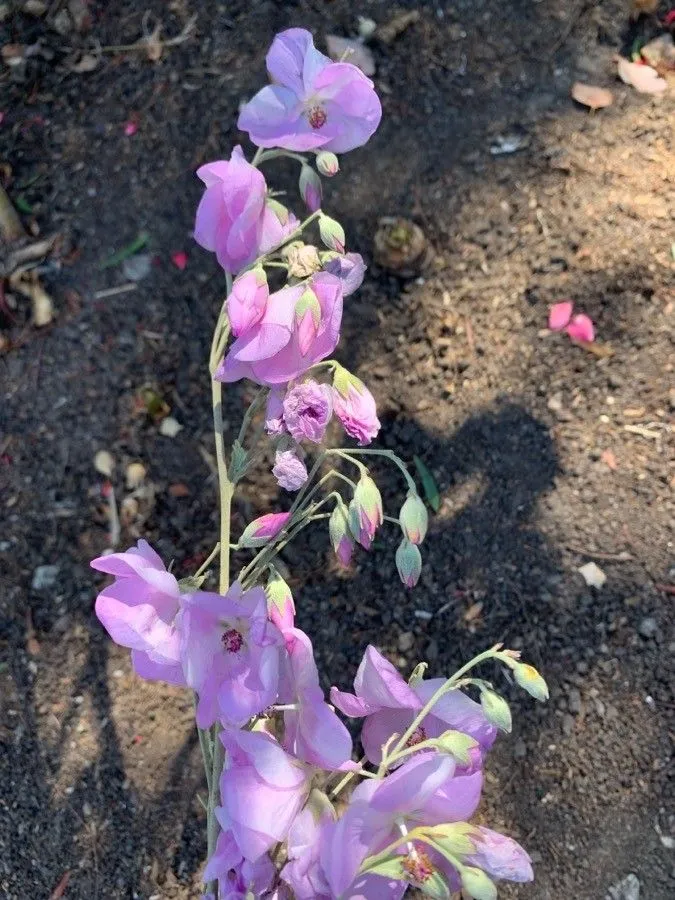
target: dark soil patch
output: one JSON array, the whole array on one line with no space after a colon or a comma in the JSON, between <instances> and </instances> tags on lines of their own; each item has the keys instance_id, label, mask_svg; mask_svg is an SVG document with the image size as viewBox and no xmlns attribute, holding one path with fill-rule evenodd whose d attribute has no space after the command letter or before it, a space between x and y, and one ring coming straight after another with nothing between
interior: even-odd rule
<instances>
[{"instance_id":1,"label":"dark soil patch","mask_svg":"<svg viewBox=\"0 0 675 900\"><path fill-rule=\"evenodd\" d=\"M424 548L425 570L417 591L408 594L394 576L392 533L345 574L335 570L324 533L315 532L288 552L302 627L312 635L327 681L348 685L366 643L373 642L404 668L423 657L441 675L498 639L521 649L550 681L552 702L540 707L504 686L514 703L515 734L499 744L488 769L484 819L521 839L536 857L536 882L509 894L546 900L596 900L629 872L636 872L647 900L673 897L672 853L660 839L674 832L668 764L672 731L672 597L658 586L672 583L673 472L668 467L673 374L673 94L655 103L614 82L612 56L627 38L627 11L618 0L590 3L464 1L417 4L421 18L389 46L374 47L385 118L369 146L348 157L326 203L347 226L352 246L368 257L379 216L404 214L422 225L435 250L430 270L417 280L402 282L371 265L364 288L347 304L342 355L371 385L384 416L381 444L424 459L436 475L444 499ZM48 896L68 871L67 898L196 898L204 852L200 765L189 696L132 677L126 653L111 645L91 613L97 581L87 562L107 545L93 454L108 448L119 463L142 460L157 491L141 530L182 575L212 546L216 535L215 483L204 456L213 452L206 366L210 330L224 290L222 275L189 238L199 190L193 169L241 140L234 127L238 104L262 83L264 51L276 31L291 24L347 34L361 13L384 23L394 14L387 0L318 2L90 2L91 32L61 36L41 21L17 13L0 26L0 41L38 46L23 72L1 72L2 160L11 165L10 194L22 194L43 234L60 229L76 252L43 276L58 309L55 323L40 333L27 327L23 309L3 329L15 346L0 356L0 612L0 894L14 900ZM196 36L152 64L139 53L109 53L91 74L68 72L64 47L129 44L139 37L146 7L162 20L169 36L196 14ZM602 359L542 332L549 303L570 296L593 317L613 355ZM134 291L96 300L96 292L126 281L119 267L101 271L100 263L145 230L158 263ZM185 429L171 441L134 410L134 398L147 383L159 391ZM576 78L613 87L616 104L593 117L572 104L568 88ZM236 523L276 502L271 481L263 472L238 501ZM591 558L607 572L601 591L587 588L576 569ZM514 131L525 139L518 153L494 157L489 148ZM34 570L46 564L59 566L52 588L32 589ZM228 391L227 420L236 428L246 387ZM401 485L387 474L383 482L393 507L402 499ZM169 262L175 250L188 250L184 273ZM132 138L122 128L130 118L139 124Z\"/></svg>"}]
</instances>

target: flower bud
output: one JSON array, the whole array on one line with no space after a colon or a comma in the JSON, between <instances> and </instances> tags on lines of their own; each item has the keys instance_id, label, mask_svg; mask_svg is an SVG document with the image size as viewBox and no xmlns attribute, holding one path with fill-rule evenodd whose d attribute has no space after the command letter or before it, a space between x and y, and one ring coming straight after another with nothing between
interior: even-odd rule
<instances>
[{"instance_id":1,"label":"flower bud","mask_svg":"<svg viewBox=\"0 0 675 900\"><path fill-rule=\"evenodd\" d=\"M267 600L268 615L271 620L282 632L294 626L295 607L291 591L288 585L275 568L271 567L270 577L265 589Z\"/></svg>"},{"instance_id":2,"label":"flower bud","mask_svg":"<svg viewBox=\"0 0 675 900\"><path fill-rule=\"evenodd\" d=\"M367 445L378 433L380 426L374 398L361 380L340 365L336 364L333 377L333 405L334 411L348 434L358 440L361 446Z\"/></svg>"},{"instance_id":3,"label":"flower bud","mask_svg":"<svg viewBox=\"0 0 675 900\"><path fill-rule=\"evenodd\" d=\"M399 516L401 527L406 538L415 545L421 544L425 537L427 532L428 522L428 515L425 503L421 499L417 493L411 491L408 493L407 498L402 507Z\"/></svg>"},{"instance_id":4,"label":"flower bud","mask_svg":"<svg viewBox=\"0 0 675 900\"><path fill-rule=\"evenodd\" d=\"M322 188L321 181L317 173L309 165L302 164L299 180L299 190L303 200L310 211L314 212L320 208L322 197Z\"/></svg>"},{"instance_id":5,"label":"flower bud","mask_svg":"<svg viewBox=\"0 0 675 900\"><path fill-rule=\"evenodd\" d=\"M516 664L512 667L517 684L533 697L541 701L546 701L549 697L549 693L547 685L545 681L535 668L530 665L523 663L514 663Z\"/></svg>"},{"instance_id":6,"label":"flower bud","mask_svg":"<svg viewBox=\"0 0 675 900\"><path fill-rule=\"evenodd\" d=\"M397 569L402 582L408 587L411 588L417 584L421 573L422 561L420 552L417 546L404 537L396 551L395 560Z\"/></svg>"},{"instance_id":7,"label":"flower bud","mask_svg":"<svg viewBox=\"0 0 675 900\"><path fill-rule=\"evenodd\" d=\"M381 495L375 483L368 475L364 474L360 478L349 506L349 526L353 536L365 549L369 549L376 531L383 521L383 512Z\"/></svg>"},{"instance_id":8,"label":"flower bud","mask_svg":"<svg viewBox=\"0 0 675 900\"><path fill-rule=\"evenodd\" d=\"M321 239L325 246L340 253L344 253L345 247L345 233L340 223L325 214L321 214L319 218L319 229Z\"/></svg>"},{"instance_id":9,"label":"flower bud","mask_svg":"<svg viewBox=\"0 0 675 900\"><path fill-rule=\"evenodd\" d=\"M436 739L436 745L440 751L448 754L452 756L464 765L469 765L471 762L471 751L478 746L478 742L469 735L459 731L453 730L448 730Z\"/></svg>"},{"instance_id":10,"label":"flower bud","mask_svg":"<svg viewBox=\"0 0 675 900\"><path fill-rule=\"evenodd\" d=\"M316 166L320 174L328 177L332 177L338 173L339 169L339 164L338 157L333 153L329 151L320 151L316 157Z\"/></svg>"},{"instance_id":11,"label":"flower bud","mask_svg":"<svg viewBox=\"0 0 675 900\"><path fill-rule=\"evenodd\" d=\"M353 551L354 545L354 541L350 532L349 521L349 513L347 507L341 499L339 499L329 519L329 534L331 543L336 554L341 563L345 566L349 565Z\"/></svg>"},{"instance_id":12,"label":"flower bud","mask_svg":"<svg viewBox=\"0 0 675 900\"><path fill-rule=\"evenodd\" d=\"M321 319L321 307L316 293L308 287L303 293L297 302L295 308L295 317L300 351L303 356L307 353L318 332Z\"/></svg>"},{"instance_id":13,"label":"flower bud","mask_svg":"<svg viewBox=\"0 0 675 900\"><path fill-rule=\"evenodd\" d=\"M512 718L510 708L507 702L499 695L493 691L486 689L481 692L480 702L485 716L488 721L506 733L510 733L512 729Z\"/></svg>"},{"instance_id":14,"label":"flower bud","mask_svg":"<svg viewBox=\"0 0 675 900\"><path fill-rule=\"evenodd\" d=\"M268 196L265 201L266 206L276 217L281 225L285 226L289 224L291 214L285 206L275 199Z\"/></svg>"},{"instance_id":15,"label":"flower bud","mask_svg":"<svg viewBox=\"0 0 675 900\"><path fill-rule=\"evenodd\" d=\"M496 900L497 896L497 890L493 881L481 869L472 867L462 867L460 873L462 888L469 896L475 900Z\"/></svg>"},{"instance_id":16,"label":"flower bud","mask_svg":"<svg viewBox=\"0 0 675 900\"><path fill-rule=\"evenodd\" d=\"M256 548L265 545L278 534L287 523L290 516L289 512L283 513L269 513L252 521L246 528L239 539L239 548Z\"/></svg>"}]
</instances>

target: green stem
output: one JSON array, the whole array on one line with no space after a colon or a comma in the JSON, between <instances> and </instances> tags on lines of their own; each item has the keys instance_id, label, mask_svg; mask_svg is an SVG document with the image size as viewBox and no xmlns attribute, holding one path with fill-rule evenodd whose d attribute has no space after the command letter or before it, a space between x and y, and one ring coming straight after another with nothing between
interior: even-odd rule
<instances>
[{"instance_id":1,"label":"green stem","mask_svg":"<svg viewBox=\"0 0 675 900\"><path fill-rule=\"evenodd\" d=\"M224 595L229 588L230 534L231 507L233 486L228 477L224 445L222 399L222 383L211 377L213 422L219 487L220 515L219 570L219 592ZM224 760L224 748L218 734L218 727L215 723L211 730L211 774L207 781L209 785L209 793L207 809L207 850L209 859L215 850L219 830L219 824L214 813L219 799L219 782ZM227 314L223 305L214 334L210 362L211 375L218 362L219 331ZM218 896L218 885L216 879L209 886L209 890ZM228 296L232 288L232 277L227 273L227 282ZM229 324L221 329L229 333Z\"/></svg>"},{"instance_id":2,"label":"green stem","mask_svg":"<svg viewBox=\"0 0 675 900\"><path fill-rule=\"evenodd\" d=\"M470 670L484 661L496 655L497 649L493 647L477 656L466 664L439 687L422 709L418 713L409 727L396 744L392 752L392 757L401 751L437 702L447 692L458 687L457 682Z\"/></svg>"},{"instance_id":3,"label":"green stem","mask_svg":"<svg viewBox=\"0 0 675 900\"><path fill-rule=\"evenodd\" d=\"M220 543L217 543L212 551L207 558L198 569L195 573L195 577L200 576L208 567L218 554L220 549Z\"/></svg>"},{"instance_id":4,"label":"green stem","mask_svg":"<svg viewBox=\"0 0 675 900\"><path fill-rule=\"evenodd\" d=\"M341 451L341 455L352 456L365 456L367 455L380 456L387 458L397 466L403 475L410 490L417 493L417 489L414 480L408 471L406 466L400 458L392 451L388 450L366 449L348 449Z\"/></svg>"},{"instance_id":5,"label":"green stem","mask_svg":"<svg viewBox=\"0 0 675 900\"><path fill-rule=\"evenodd\" d=\"M268 150L260 152L260 148L254 158L253 165L259 165L277 158L287 158L295 160L303 164L307 164L307 158L303 155L280 149Z\"/></svg>"}]
</instances>

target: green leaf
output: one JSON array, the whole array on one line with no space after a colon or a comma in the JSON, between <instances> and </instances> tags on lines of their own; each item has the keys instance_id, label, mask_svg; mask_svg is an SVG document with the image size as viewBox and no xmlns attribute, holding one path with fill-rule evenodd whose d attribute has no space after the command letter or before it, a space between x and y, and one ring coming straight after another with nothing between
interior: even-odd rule
<instances>
[{"instance_id":1,"label":"green leaf","mask_svg":"<svg viewBox=\"0 0 675 900\"><path fill-rule=\"evenodd\" d=\"M14 202L16 207L21 213L26 214L30 214L33 212L33 208L29 202L28 202L23 194L20 194Z\"/></svg>"},{"instance_id":2,"label":"green leaf","mask_svg":"<svg viewBox=\"0 0 675 900\"><path fill-rule=\"evenodd\" d=\"M430 507L437 513L440 508L440 493L434 478L425 464L416 454L413 459L423 487L425 497Z\"/></svg>"},{"instance_id":3,"label":"green leaf","mask_svg":"<svg viewBox=\"0 0 675 900\"><path fill-rule=\"evenodd\" d=\"M102 270L116 266L128 258L137 253L146 246L149 240L149 234L146 232L140 232L134 241L124 247L109 257L98 266Z\"/></svg>"}]
</instances>

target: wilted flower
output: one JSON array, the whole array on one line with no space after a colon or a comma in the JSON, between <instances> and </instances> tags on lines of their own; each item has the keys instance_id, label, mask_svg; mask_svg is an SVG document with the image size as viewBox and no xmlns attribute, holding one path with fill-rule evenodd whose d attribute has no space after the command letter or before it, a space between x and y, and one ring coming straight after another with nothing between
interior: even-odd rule
<instances>
[{"instance_id":1,"label":"wilted flower","mask_svg":"<svg viewBox=\"0 0 675 900\"><path fill-rule=\"evenodd\" d=\"M342 290L340 280L329 273L319 272L308 282L284 288L270 295L262 319L235 340L214 376L218 381L233 382L246 377L261 384L273 385L285 383L297 378L313 365L331 354L338 342L342 315Z\"/></svg>"},{"instance_id":2,"label":"wilted flower","mask_svg":"<svg viewBox=\"0 0 675 900\"><path fill-rule=\"evenodd\" d=\"M259 255L268 251L294 230L298 223L280 204L267 202L267 188L263 174L245 160L241 147L237 146L233 150L229 161L219 161L203 165L196 173L207 188L197 210L194 233L195 239L202 247L215 253L221 266L228 272L235 274L251 262Z\"/></svg>"},{"instance_id":3,"label":"wilted flower","mask_svg":"<svg viewBox=\"0 0 675 900\"><path fill-rule=\"evenodd\" d=\"M332 414L333 406L330 388L313 380L307 380L289 389L283 401L284 419L285 426L291 435L298 441L305 439L317 443L321 441Z\"/></svg>"},{"instance_id":4,"label":"wilted flower","mask_svg":"<svg viewBox=\"0 0 675 900\"><path fill-rule=\"evenodd\" d=\"M284 450L280 449L275 452L275 464L272 471L279 485L289 491L293 492L299 490L306 482L308 478L308 473L305 464L298 454L297 449L293 448Z\"/></svg>"},{"instance_id":5,"label":"wilted flower","mask_svg":"<svg viewBox=\"0 0 675 900\"><path fill-rule=\"evenodd\" d=\"M445 680L441 678L421 680L410 686L390 663L375 647L368 645L358 669L354 682L355 695L340 691L334 687L330 691L331 702L348 717L366 717L362 728L361 739L367 758L378 766L382 757L382 747L394 732L401 735L408 729L419 710L428 702ZM482 751L488 750L495 741L497 730L487 719L480 705L459 690L453 690L442 696L422 722L411 739L412 743L439 737L449 729L467 734L477 741Z\"/></svg>"},{"instance_id":6,"label":"wilted flower","mask_svg":"<svg viewBox=\"0 0 675 900\"><path fill-rule=\"evenodd\" d=\"M380 428L380 422L377 416L375 400L361 380L340 365L335 365L333 381L333 409L345 430L350 436L356 438L360 446L364 446L370 443L376 436Z\"/></svg>"},{"instance_id":7,"label":"wilted flower","mask_svg":"<svg viewBox=\"0 0 675 900\"><path fill-rule=\"evenodd\" d=\"M113 640L120 645L131 649L134 670L144 678L164 681L179 685L186 685L180 658L180 634L175 621L183 601L177 579L167 571L161 559L145 540L139 540L136 546L124 552L102 556L90 562L93 569L115 576L114 583L103 589L97 597L95 608L97 616Z\"/></svg>"},{"instance_id":8,"label":"wilted flower","mask_svg":"<svg viewBox=\"0 0 675 900\"><path fill-rule=\"evenodd\" d=\"M317 249L314 245L297 242L289 245L285 250L284 256L288 264L288 274L293 277L302 279L310 276L321 269L321 263Z\"/></svg>"},{"instance_id":9,"label":"wilted flower","mask_svg":"<svg viewBox=\"0 0 675 900\"><path fill-rule=\"evenodd\" d=\"M240 727L275 700L278 686L280 661L283 639L277 628L268 620L266 592L259 586L244 592L236 581L224 595L199 591L187 598L181 613L181 655L187 683L198 695L196 718L199 728L207 728L219 719Z\"/></svg>"},{"instance_id":10,"label":"wilted flower","mask_svg":"<svg viewBox=\"0 0 675 900\"><path fill-rule=\"evenodd\" d=\"M371 81L356 67L348 63L334 63L314 47L312 35L304 29L292 28L277 35L267 55L267 69L274 83L262 89L240 112L238 128L248 132L253 143L261 147L282 147L290 150L303 151L319 147L338 153L349 151L366 143L377 127L381 117L381 105Z\"/></svg>"},{"instance_id":11,"label":"wilted flower","mask_svg":"<svg viewBox=\"0 0 675 900\"><path fill-rule=\"evenodd\" d=\"M285 385L271 387L267 399L265 417L265 430L269 436L277 437L286 432L286 430L283 420L283 401L285 394Z\"/></svg>"}]
</instances>

